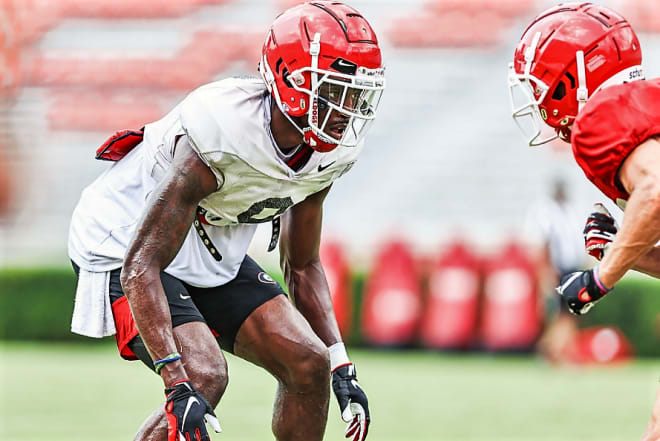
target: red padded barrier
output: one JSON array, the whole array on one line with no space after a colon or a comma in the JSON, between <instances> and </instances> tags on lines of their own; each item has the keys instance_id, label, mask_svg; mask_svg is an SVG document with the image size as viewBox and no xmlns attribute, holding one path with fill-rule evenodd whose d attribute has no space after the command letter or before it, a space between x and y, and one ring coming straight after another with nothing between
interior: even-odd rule
<instances>
[{"instance_id":1,"label":"red padded barrier","mask_svg":"<svg viewBox=\"0 0 660 441\"><path fill-rule=\"evenodd\" d=\"M335 315L342 337L346 341L350 335L353 315L352 311L353 296L349 264L345 255L344 249L340 243L332 240L324 239L321 244L319 253L328 285Z\"/></svg>"},{"instance_id":2,"label":"red padded barrier","mask_svg":"<svg viewBox=\"0 0 660 441\"><path fill-rule=\"evenodd\" d=\"M362 330L365 340L371 344L383 346L405 346L413 343L416 337L421 313L421 291L417 266L411 248L404 242L394 239L385 244L377 256L366 283L362 309Z\"/></svg>"},{"instance_id":3,"label":"red padded barrier","mask_svg":"<svg viewBox=\"0 0 660 441\"><path fill-rule=\"evenodd\" d=\"M532 350L542 326L542 312L537 283L535 266L525 252L524 248L515 242L511 242L496 254L487 259L484 266L484 280L481 331L481 342L487 350Z\"/></svg>"},{"instance_id":4,"label":"red padded barrier","mask_svg":"<svg viewBox=\"0 0 660 441\"><path fill-rule=\"evenodd\" d=\"M631 343L619 329L613 326L597 326L588 328L581 329L574 338L571 345L565 350L565 358L569 361L579 364L605 364L620 363L630 361L634 354L633 348Z\"/></svg>"},{"instance_id":5,"label":"red padded barrier","mask_svg":"<svg viewBox=\"0 0 660 441\"><path fill-rule=\"evenodd\" d=\"M423 310L423 315L420 333L421 340L426 347L438 349L465 349L471 346L476 335L479 306L480 282L480 263L478 258L467 244L460 240L455 241L443 247L443 253L437 257L429 273L428 294Z\"/></svg>"}]
</instances>

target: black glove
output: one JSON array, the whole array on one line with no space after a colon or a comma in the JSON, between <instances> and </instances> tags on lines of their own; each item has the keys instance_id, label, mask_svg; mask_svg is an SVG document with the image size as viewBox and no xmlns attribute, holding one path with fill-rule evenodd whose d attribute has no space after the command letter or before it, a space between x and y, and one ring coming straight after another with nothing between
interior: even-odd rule
<instances>
[{"instance_id":1,"label":"black glove","mask_svg":"<svg viewBox=\"0 0 660 441\"><path fill-rule=\"evenodd\" d=\"M342 418L345 422L349 423L345 433L346 438L352 438L352 441L362 441L366 438L370 421L370 416L367 396L358 383L354 366L352 363L337 367L332 373L332 387L335 395L338 401Z\"/></svg>"},{"instance_id":2,"label":"black glove","mask_svg":"<svg viewBox=\"0 0 660 441\"><path fill-rule=\"evenodd\" d=\"M167 398L165 405L165 409L168 422L168 441L211 441L205 425L205 420L217 433L221 432L221 428L212 408L206 399L195 389L190 381L186 379L175 383L164 390Z\"/></svg>"},{"instance_id":3,"label":"black glove","mask_svg":"<svg viewBox=\"0 0 660 441\"><path fill-rule=\"evenodd\" d=\"M618 230L617 222L607 209L606 207L597 202L594 206L594 210L588 218L583 231L583 235L585 243L585 248L586 252L599 260L603 258L605 250L613 240Z\"/></svg>"},{"instance_id":4,"label":"black glove","mask_svg":"<svg viewBox=\"0 0 660 441\"><path fill-rule=\"evenodd\" d=\"M576 272L565 275L561 280L560 285L556 290L563 298L570 312L576 315L581 315L585 314L606 294L612 290L605 287L598 278L597 267L592 270Z\"/></svg>"}]
</instances>

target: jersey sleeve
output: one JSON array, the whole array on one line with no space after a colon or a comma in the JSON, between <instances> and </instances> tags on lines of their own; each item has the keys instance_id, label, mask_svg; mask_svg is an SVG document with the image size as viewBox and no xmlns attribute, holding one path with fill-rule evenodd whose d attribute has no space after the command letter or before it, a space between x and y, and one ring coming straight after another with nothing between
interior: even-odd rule
<instances>
[{"instance_id":1,"label":"jersey sleeve","mask_svg":"<svg viewBox=\"0 0 660 441\"><path fill-rule=\"evenodd\" d=\"M224 176L220 166L223 157L222 144L222 130L216 115L212 110L209 96L204 88L200 88L188 95L181 104L181 108L179 117L181 125L189 140L191 146L201 159L212 171L216 177L219 189L224 183Z\"/></svg>"},{"instance_id":2,"label":"jersey sleeve","mask_svg":"<svg viewBox=\"0 0 660 441\"><path fill-rule=\"evenodd\" d=\"M614 201L628 199L629 195L618 181L617 174L621 166L630 153L648 138L660 133L660 106L651 96L660 97L660 88L657 81L641 81L607 88L595 95L579 115L573 127L572 143L575 159L589 180L593 183L607 196Z\"/></svg>"}]
</instances>

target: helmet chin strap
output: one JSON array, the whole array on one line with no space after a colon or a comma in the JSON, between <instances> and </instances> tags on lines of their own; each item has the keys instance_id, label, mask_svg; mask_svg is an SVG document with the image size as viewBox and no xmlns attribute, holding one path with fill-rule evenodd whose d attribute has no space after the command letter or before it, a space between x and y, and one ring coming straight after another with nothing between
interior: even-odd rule
<instances>
[{"instance_id":1,"label":"helmet chin strap","mask_svg":"<svg viewBox=\"0 0 660 441\"><path fill-rule=\"evenodd\" d=\"M533 92L536 90L529 80L531 69L532 64L536 55L536 50L542 33L538 32L534 36L529 47L525 51L525 55L524 53L525 61L524 74L525 80L530 86Z\"/></svg>"},{"instance_id":2,"label":"helmet chin strap","mask_svg":"<svg viewBox=\"0 0 660 441\"><path fill-rule=\"evenodd\" d=\"M584 58L584 51L577 51L576 54L577 69L578 79L577 98L578 104L578 113L582 110L588 99L588 91L586 83L586 74Z\"/></svg>"},{"instance_id":3,"label":"helmet chin strap","mask_svg":"<svg viewBox=\"0 0 660 441\"><path fill-rule=\"evenodd\" d=\"M264 56L259 64L258 69L262 76L270 92L272 97L274 97L276 105L280 111L293 126L304 136L304 131L292 118L285 109L280 97L280 96L274 76L268 64L265 56Z\"/></svg>"},{"instance_id":4,"label":"helmet chin strap","mask_svg":"<svg viewBox=\"0 0 660 441\"><path fill-rule=\"evenodd\" d=\"M308 113L308 130L304 134L305 141L312 147L316 147L317 142L313 136L313 127L318 127L318 117L319 113L318 104L318 76L317 72L318 66L318 59L320 52L320 44L321 34L317 32L310 43L311 67L310 80L311 78L310 90L311 94L310 95L311 101Z\"/></svg>"},{"instance_id":5,"label":"helmet chin strap","mask_svg":"<svg viewBox=\"0 0 660 441\"><path fill-rule=\"evenodd\" d=\"M311 82L310 87L310 93L311 105L308 111L308 127L303 129L304 141L311 147L319 151L330 151L340 144L327 140L326 137L316 131L322 132L319 122L319 93L318 62L321 46L320 47L321 34L317 32L310 43L311 66L310 78Z\"/></svg>"}]
</instances>

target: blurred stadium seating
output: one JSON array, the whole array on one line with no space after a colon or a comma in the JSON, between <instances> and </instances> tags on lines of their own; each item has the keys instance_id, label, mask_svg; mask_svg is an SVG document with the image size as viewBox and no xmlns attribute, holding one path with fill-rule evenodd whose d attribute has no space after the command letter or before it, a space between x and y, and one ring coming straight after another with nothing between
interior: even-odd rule
<instances>
[{"instance_id":1,"label":"blurred stadium seating","mask_svg":"<svg viewBox=\"0 0 660 441\"><path fill-rule=\"evenodd\" d=\"M198 0L133 2L125 0L0 0L0 83L2 98L0 129L2 133L0 184L4 190L0 202L0 234L3 238L2 259L7 263L32 264L36 251L46 263L62 262L69 215L83 186L107 165L91 162L91 151L111 133L122 128L135 128L160 117L194 87L233 74L255 74L261 41L269 22L281 10L300 0ZM503 243L519 224L528 202L547 185L552 173L567 175L578 202L598 198L562 149L528 153L509 118L503 78L507 61L524 22L550 2L530 0L427 0L395 1L358 0L352 3L369 17L380 36L388 68L389 86L379 120L370 136L369 147L357 167L338 184L327 204L326 229L337 236L349 236L349 258L366 262L383 238L398 229L411 240L414 248L429 250L451 236L457 226L485 249ZM658 5L652 0L609 2L620 7L641 30L657 32ZM648 55L660 46L657 35L646 33L645 48ZM404 149L407 161L399 161Z\"/></svg>"},{"instance_id":2,"label":"blurred stadium seating","mask_svg":"<svg viewBox=\"0 0 660 441\"><path fill-rule=\"evenodd\" d=\"M458 47L491 46L501 42L506 30L513 24L515 19L527 15L534 4L534 0L508 0L500 1L478 0L431 0L424 3L420 11L410 14L402 15L392 19L392 23L388 35L395 46L410 47Z\"/></svg>"},{"instance_id":3,"label":"blurred stadium seating","mask_svg":"<svg viewBox=\"0 0 660 441\"><path fill-rule=\"evenodd\" d=\"M625 16L633 25L638 32L649 32L656 33L660 32L660 3L655 0L643 0L625 1L621 0L613 4L621 10L625 12Z\"/></svg>"}]
</instances>

